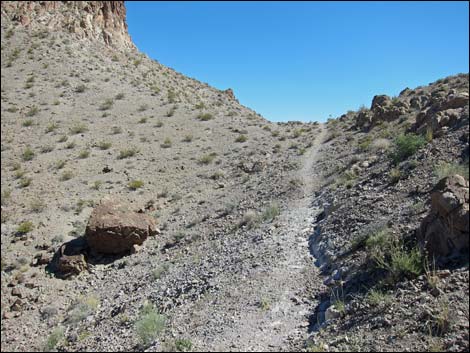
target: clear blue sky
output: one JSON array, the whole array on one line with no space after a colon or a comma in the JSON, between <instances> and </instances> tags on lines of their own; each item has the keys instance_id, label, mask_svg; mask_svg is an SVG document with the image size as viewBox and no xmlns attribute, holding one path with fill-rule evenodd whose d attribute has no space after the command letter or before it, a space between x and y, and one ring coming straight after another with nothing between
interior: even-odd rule
<instances>
[{"instance_id":1,"label":"clear blue sky","mask_svg":"<svg viewBox=\"0 0 470 353\"><path fill-rule=\"evenodd\" d=\"M465 2L290 2L126 2L129 32L137 47L152 58L177 71L221 89L232 88L240 102L273 121L301 120L324 121L331 115L335 117L364 105L369 106L374 94L397 95L403 88L424 85L446 76L469 71L469 3Z\"/></svg>"}]
</instances>

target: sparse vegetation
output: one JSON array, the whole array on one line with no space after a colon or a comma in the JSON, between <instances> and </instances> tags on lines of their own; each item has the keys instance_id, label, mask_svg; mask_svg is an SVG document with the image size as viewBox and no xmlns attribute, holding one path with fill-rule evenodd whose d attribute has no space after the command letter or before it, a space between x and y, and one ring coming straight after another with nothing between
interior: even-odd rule
<instances>
[{"instance_id":1,"label":"sparse vegetation","mask_svg":"<svg viewBox=\"0 0 470 353\"><path fill-rule=\"evenodd\" d=\"M172 142L170 138L168 137L166 138L165 138L163 143L161 145L162 148L170 148L172 146Z\"/></svg>"},{"instance_id":2,"label":"sparse vegetation","mask_svg":"<svg viewBox=\"0 0 470 353\"><path fill-rule=\"evenodd\" d=\"M421 136L410 133L411 134L403 134L396 138L395 142L395 146L393 151L390 156L391 156L392 161L396 164L406 159L415 154L417 150L418 150L426 144L426 140Z\"/></svg>"},{"instance_id":3,"label":"sparse vegetation","mask_svg":"<svg viewBox=\"0 0 470 353\"><path fill-rule=\"evenodd\" d=\"M26 221L21 223L20 223L16 230L17 234L26 234L30 232L34 229L34 224L30 221Z\"/></svg>"},{"instance_id":4,"label":"sparse vegetation","mask_svg":"<svg viewBox=\"0 0 470 353\"><path fill-rule=\"evenodd\" d=\"M144 304L143 308L141 309L139 317L134 324L135 330L140 339L141 343L145 346L149 345L165 328L165 317L157 312L157 311L152 304Z\"/></svg>"},{"instance_id":5,"label":"sparse vegetation","mask_svg":"<svg viewBox=\"0 0 470 353\"><path fill-rule=\"evenodd\" d=\"M127 158L132 157L138 153L139 153L139 149L135 147L130 147L132 148L125 149L120 151L118 158L119 159L123 159Z\"/></svg>"},{"instance_id":6,"label":"sparse vegetation","mask_svg":"<svg viewBox=\"0 0 470 353\"><path fill-rule=\"evenodd\" d=\"M140 188L144 185L144 182L140 180L132 180L134 181L130 181L128 184L129 189L134 190L136 190Z\"/></svg>"},{"instance_id":7,"label":"sparse vegetation","mask_svg":"<svg viewBox=\"0 0 470 353\"><path fill-rule=\"evenodd\" d=\"M246 142L248 138L244 135L239 135L235 140L235 142L240 143Z\"/></svg>"},{"instance_id":8,"label":"sparse vegetation","mask_svg":"<svg viewBox=\"0 0 470 353\"><path fill-rule=\"evenodd\" d=\"M462 176L466 179L468 180L469 178L469 165L467 164L460 164L453 162L444 162L437 165L434 169L434 173L438 180L440 180L451 175L457 174Z\"/></svg>"},{"instance_id":9,"label":"sparse vegetation","mask_svg":"<svg viewBox=\"0 0 470 353\"><path fill-rule=\"evenodd\" d=\"M197 118L202 121L208 121L213 119L214 118L212 114L208 113L202 113L200 114L199 114Z\"/></svg>"},{"instance_id":10,"label":"sparse vegetation","mask_svg":"<svg viewBox=\"0 0 470 353\"><path fill-rule=\"evenodd\" d=\"M29 161L33 159L35 155L34 151L29 147L28 147L23 151L22 158L25 161Z\"/></svg>"},{"instance_id":11,"label":"sparse vegetation","mask_svg":"<svg viewBox=\"0 0 470 353\"><path fill-rule=\"evenodd\" d=\"M74 125L70 128L70 133L75 135L76 134L84 133L84 132L88 131L88 129L86 125L81 123L78 123Z\"/></svg>"}]
</instances>

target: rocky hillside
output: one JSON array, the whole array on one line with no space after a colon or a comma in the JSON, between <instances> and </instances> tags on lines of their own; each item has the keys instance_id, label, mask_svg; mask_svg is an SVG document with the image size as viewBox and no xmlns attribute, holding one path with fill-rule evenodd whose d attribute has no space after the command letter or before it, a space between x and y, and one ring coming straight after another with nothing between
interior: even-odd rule
<instances>
[{"instance_id":1,"label":"rocky hillside","mask_svg":"<svg viewBox=\"0 0 470 353\"><path fill-rule=\"evenodd\" d=\"M238 102L231 89L221 91L180 74L139 53L127 33L124 2L45 2L2 2L1 101L1 309L2 351L56 350L65 351L211 351L468 350L468 74L449 77L424 87L404 90L398 97L375 96L371 106L325 123L272 123Z\"/></svg>"}]
</instances>

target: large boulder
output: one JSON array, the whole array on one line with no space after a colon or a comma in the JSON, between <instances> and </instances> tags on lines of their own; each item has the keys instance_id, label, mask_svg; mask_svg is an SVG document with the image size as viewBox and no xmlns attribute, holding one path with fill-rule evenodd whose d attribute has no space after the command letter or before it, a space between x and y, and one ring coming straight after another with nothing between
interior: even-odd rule
<instances>
[{"instance_id":1,"label":"large boulder","mask_svg":"<svg viewBox=\"0 0 470 353\"><path fill-rule=\"evenodd\" d=\"M89 247L96 252L108 254L119 254L133 250L135 245L142 245L148 236L152 236L156 234L156 222L153 218L143 213L134 212L129 205L120 200L112 199L104 199L100 203L93 211L87 224L85 236Z\"/></svg>"},{"instance_id":2,"label":"large boulder","mask_svg":"<svg viewBox=\"0 0 470 353\"><path fill-rule=\"evenodd\" d=\"M417 234L418 239L429 255L436 258L459 254L460 253L468 253L469 245L469 183L462 176L456 175L452 175L441 180L435 187L431 196L431 211L422 222Z\"/></svg>"}]
</instances>

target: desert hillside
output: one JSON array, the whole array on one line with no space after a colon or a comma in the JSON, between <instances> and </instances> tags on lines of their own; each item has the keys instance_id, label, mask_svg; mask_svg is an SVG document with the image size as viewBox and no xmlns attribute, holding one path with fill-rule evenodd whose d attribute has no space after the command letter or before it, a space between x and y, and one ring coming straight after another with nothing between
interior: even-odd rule
<instances>
[{"instance_id":1,"label":"desert hillside","mask_svg":"<svg viewBox=\"0 0 470 353\"><path fill-rule=\"evenodd\" d=\"M5 2L1 6L1 309L2 351L430 351L469 351L468 193L469 123L468 74L458 74L421 87L404 89L398 97L375 96L371 105L324 123L272 123L239 102L231 88L221 91L179 73L138 52L127 32L124 2Z\"/></svg>"}]
</instances>

